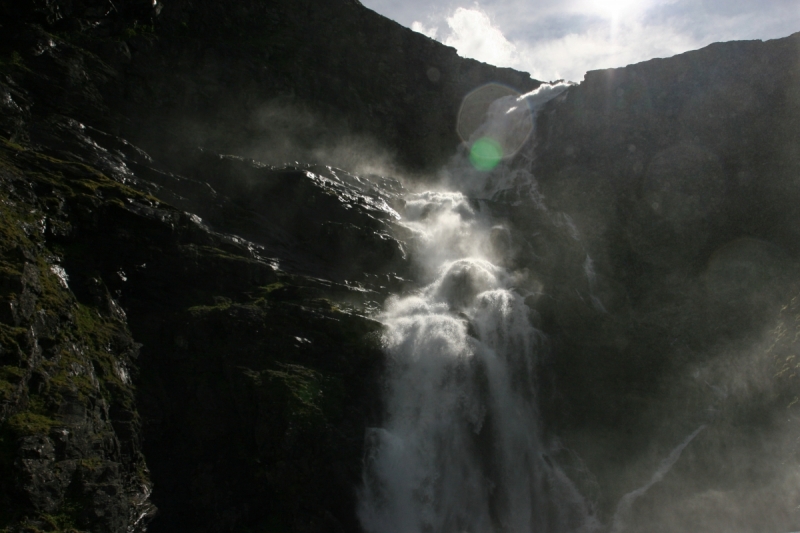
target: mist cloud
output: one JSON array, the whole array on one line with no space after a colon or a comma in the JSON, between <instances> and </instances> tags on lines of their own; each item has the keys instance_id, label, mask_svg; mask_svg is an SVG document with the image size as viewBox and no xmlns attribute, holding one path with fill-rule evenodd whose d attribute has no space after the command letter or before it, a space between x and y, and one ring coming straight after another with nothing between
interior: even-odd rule
<instances>
[{"instance_id":1,"label":"mist cloud","mask_svg":"<svg viewBox=\"0 0 800 533\"><path fill-rule=\"evenodd\" d=\"M467 9L459 7L446 21L451 33L443 42L448 45L455 47L461 56L470 57L488 63L500 66L509 66L521 64L515 45L508 41L500 30L493 25L488 15L479 9Z\"/></svg>"}]
</instances>

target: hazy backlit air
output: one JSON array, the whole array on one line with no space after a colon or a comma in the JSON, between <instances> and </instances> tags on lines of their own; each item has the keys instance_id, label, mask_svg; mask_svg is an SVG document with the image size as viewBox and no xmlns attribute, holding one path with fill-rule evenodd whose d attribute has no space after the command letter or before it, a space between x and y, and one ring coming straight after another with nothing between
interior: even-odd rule
<instances>
[{"instance_id":1,"label":"hazy backlit air","mask_svg":"<svg viewBox=\"0 0 800 533\"><path fill-rule=\"evenodd\" d=\"M796 305L776 292L797 286L797 271L778 246L750 237L731 239L699 255L708 259L684 272L676 265L677 250L710 247L707 229L722 218L728 188L721 159L695 135L680 141L663 138L645 165L630 164L641 180L627 191L641 202L621 218L649 217L627 227L634 252L647 260L653 285L681 275L692 296L680 307L669 292L647 294L651 301L625 319L646 332L650 321L667 322L669 314L701 313L711 317L705 325L686 324L670 339L651 329L654 342L670 344L663 352L674 373L636 407L646 413L651 429L627 436L610 422L620 415L614 406L587 425L598 424L607 434L584 427L571 437L572 450L544 430L539 408L542 393L533 368L541 363L549 330L537 331L528 302L549 296L535 283L538 256L520 266L510 259L516 246L524 248L545 224L531 224L524 234L488 206L525 198L527 210L547 212L551 224L566 228L555 247L563 254L570 247L583 256L583 278L562 278L565 288L600 316L608 314L609 299L600 286L610 281L595 269L595 224L574 223L604 201L577 187L569 189L559 205L540 193L532 168L536 108L570 87L560 82L523 95L502 85L489 84L471 91L462 103L456 128L464 145L443 172L442 190L408 195L402 221L412 233L412 253L427 286L390 299L379 319L387 326L383 344L389 358L386 389L387 412L382 426L369 430L359 513L366 531L575 532L708 532L791 531L797 529L800 488L796 452L799 433L797 419L783 410L799 402L784 377L800 368L788 352L786 336ZM599 484L579 456L601 453L611 432L618 447L638 440L646 452L624 464L592 465L596 472L608 468ZM602 339L616 317L582 341L598 373L612 372L619 361L603 360ZM623 187L612 173L637 156L637 144L625 143L609 174L588 176L584 185ZM655 364L643 341L636 353L625 353L626 338L613 339L613 357L641 359L640 372ZM622 87L609 92L620 114L631 112ZM564 179L588 163L572 159L558 173ZM703 328L707 344L688 348L694 327ZM617 384L623 395L640 377L631 375ZM580 394L563 380L555 395ZM573 90L556 102L581 101L584 95ZM558 151L570 157L584 146L562 145ZM627 298L640 297L631 289L615 288ZM583 108L578 120L587 125L592 119ZM555 179L549 186L557 191L563 180ZM588 316L566 317L562 320L586 320ZM616 259L621 270L628 258ZM554 130L562 125L548 120Z\"/></svg>"}]
</instances>

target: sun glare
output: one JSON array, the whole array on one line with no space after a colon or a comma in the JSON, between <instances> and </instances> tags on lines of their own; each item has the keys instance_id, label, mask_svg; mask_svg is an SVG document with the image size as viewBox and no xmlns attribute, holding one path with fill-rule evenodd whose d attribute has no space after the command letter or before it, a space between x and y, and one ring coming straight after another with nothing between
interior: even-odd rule
<instances>
[{"instance_id":1,"label":"sun glare","mask_svg":"<svg viewBox=\"0 0 800 533\"><path fill-rule=\"evenodd\" d=\"M631 15L645 7L648 2L640 0L588 0L589 7L593 11L608 18L617 19Z\"/></svg>"}]
</instances>

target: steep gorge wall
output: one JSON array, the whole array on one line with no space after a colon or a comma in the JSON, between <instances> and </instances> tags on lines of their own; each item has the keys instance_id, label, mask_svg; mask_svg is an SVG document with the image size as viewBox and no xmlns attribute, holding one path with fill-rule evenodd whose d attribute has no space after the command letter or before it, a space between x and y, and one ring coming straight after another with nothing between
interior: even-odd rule
<instances>
[{"instance_id":1,"label":"steep gorge wall","mask_svg":"<svg viewBox=\"0 0 800 533\"><path fill-rule=\"evenodd\" d=\"M621 494L636 487L636 476L620 483L619 473L653 451L658 441L707 423L710 427L698 437L698 450L673 480L671 502L660 500L639 527L670 523L669 513L686 514L683 530L702 530L702 512L686 507L689 500L704 501L713 490L773 493L773 517L789 498L784 490L764 489L776 479L765 473L782 460L767 450L797 432L796 422L784 426L783 413L796 418L792 399L799 383L782 369L789 352L770 348L780 342L798 290L800 167L800 33L782 40L720 43L673 57L586 74L585 81L549 104L539 117L534 172L548 208L557 216L568 216L578 235L571 244L565 241L560 259L540 265L554 299L541 310L553 345L553 396L545 403L548 421L583 456L606 489L599 502L610 511ZM711 522L720 528L757 524L764 517L741 510L737 526L720 517ZM730 497L737 503L706 502L708 514L725 505L747 509L746 497ZM577 287L591 278L579 297L563 289ZM794 526L778 521L774 528ZM649 461L654 472L657 453ZM765 441L752 442L754 433ZM591 305L596 297L603 308Z\"/></svg>"},{"instance_id":2,"label":"steep gorge wall","mask_svg":"<svg viewBox=\"0 0 800 533\"><path fill-rule=\"evenodd\" d=\"M374 162L397 166L396 170L419 172L435 170L448 159L460 142L454 127L461 100L469 91L492 80L525 92L539 85L526 74L459 57L454 50L349 1L322 2L306 1L240 2L230 5L207 2L168 2L157 22L158 39L144 34L131 40L130 82L126 89L127 116L138 123L146 148L159 155L166 144L178 142L280 163L301 158L342 166Z\"/></svg>"},{"instance_id":3,"label":"steep gorge wall","mask_svg":"<svg viewBox=\"0 0 800 533\"><path fill-rule=\"evenodd\" d=\"M378 376L383 362L376 335L381 326L364 316L407 282L408 263L390 205L397 201L403 187L391 178L360 179L341 171L312 166L275 168L215 154L215 150L252 155L276 139L292 141L277 154L294 160L314 154L308 150L349 133L392 148L407 167L422 169L446 158L458 142L453 126L461 96L476 85L499 79L524 90L536 84L525 75L458 58L454 52L353 4L176 2L155 10L151 2L62 2L0 3L0 106L0 196L2 200L2 414L0 436L0 530L9 531L157 531L240 531L263 529L294 531L356 531L355 488L359 482L365 425L379 418ZM259 124L259 111L273 104L289 112L277 123ZM432 88L420 96L414 86L422 75ZM309 122L293 123L301 110Z\"/></svg>"},{"instance_id":4,"label":"steep gorge wall","mask_svg":"<svg viewBox=\"0 0 800 533\"><path fill-rule=\"evenodd\" d=\"M342 165L375 161L412 173L437 170L460 142L454 126L462 97L488 81L506 84L523 93L540 85L524 73L459 57L454 50L368 10L357 1L246 1L229 5L211 2L177 1L153 4L134 0L110 7L108 2L50 2L22 7L10 1L1 9L8 21L21 20L45 24L51 30L95 54L117 74L102 92L107 107L118 114L109 119L115 133L122 133L161 159L198 147L280 163L299 159L338 159ZM17 25L5 23L9 38L20 42Z\"/></svg>"}]
</instances>

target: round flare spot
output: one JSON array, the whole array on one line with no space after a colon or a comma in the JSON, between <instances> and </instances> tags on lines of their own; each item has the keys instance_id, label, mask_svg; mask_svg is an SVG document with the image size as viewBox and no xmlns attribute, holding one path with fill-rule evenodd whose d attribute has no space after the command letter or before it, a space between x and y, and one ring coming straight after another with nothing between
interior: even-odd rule
<instances>
[{"instance_id":1,"label":"round flare spot","mask_svg":"<svg viewBox=\"0 0 800 533\"><path fill-rule=\"evenodd\" d=\"M479 170L488 171L494 169L503 157L503 150L500 143L488 137L482 137L475 141L471 147L469 157L470 161L475 168Z\"/></svg>"},{"instance_id":2,"label":"round flare spot","mask_svg":"<svg viewBox=\"0 0 800 533\"><path fill-rule=\"evenodd\" d=\"M489 139L500 148L500 159L511 157L518 152L533 131L533 113L525 96L509 87L495 83L490 83L474 90L467 95L462 102L457 121L457 132L464 143L474 151L476 147L481 150L489 148L483 141ZM484 170L490 170L495 164Z\"/></svg>"}]
</instances>

